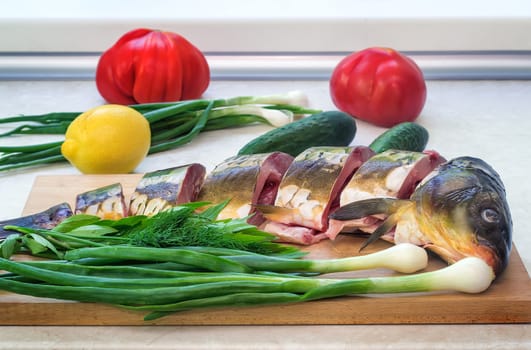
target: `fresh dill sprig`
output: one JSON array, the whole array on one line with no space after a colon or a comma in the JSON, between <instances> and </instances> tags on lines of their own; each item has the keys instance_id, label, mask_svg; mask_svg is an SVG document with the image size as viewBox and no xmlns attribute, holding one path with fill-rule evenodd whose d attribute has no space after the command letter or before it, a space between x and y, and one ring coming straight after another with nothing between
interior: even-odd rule
<instances>
[{"instance_id":1,"label":"fresh dill sprig","mask_svg":"<svg viewBox=\"0 0 531 350\"><path fill-rule=\"evenodd\" d=\"M182 205L157 214L147 219L141 225L131 228L126 236L130 239L130 244L135 246L154 247L203 246L243 250L261 254L274 255L296 254L299 249L274 242L275 236L260 230L246 222L246 218L241 219L219 220L213 219L227 203L223 203L216 206L209 207L208 211L201 213L196 213L194 206Z\"/></svg>"}]
</instances>

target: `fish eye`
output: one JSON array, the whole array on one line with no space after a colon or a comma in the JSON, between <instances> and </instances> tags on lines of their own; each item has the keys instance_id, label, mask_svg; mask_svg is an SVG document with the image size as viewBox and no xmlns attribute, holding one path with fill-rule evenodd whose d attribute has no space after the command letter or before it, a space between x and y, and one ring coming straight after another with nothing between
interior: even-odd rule
<instances>
[{"instance_id":1,"label":"fish eye","mask_svg":"<svg viewBox=\"0 0 531 350\"><path fill-rule=\"evenodd\" d=\"M490 208L485 208L487 209L483 209L481 213L481 216L483 220L489 223L494 223L498 222L500 218L497 210Z\"/></svg>"}]
</instances>

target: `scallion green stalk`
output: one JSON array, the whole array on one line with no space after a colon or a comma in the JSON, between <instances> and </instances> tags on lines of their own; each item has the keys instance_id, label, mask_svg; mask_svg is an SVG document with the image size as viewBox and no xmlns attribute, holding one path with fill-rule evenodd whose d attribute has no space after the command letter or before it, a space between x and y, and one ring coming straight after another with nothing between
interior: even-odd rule
<instances>
[{"instance_id":1,"label":"scallion green stalk","mask_svg":"<svg viewBox=\"0 0 531 350\"><path fill-rule=\"evenodd\" d=\"M427 254L424 249L412 244L404 243L379 252L360 256L337 259L324 259L318 260L278 257L259 254L232 254L226 249L217 251L224 251L226 255L216 255L241 266L245 266L248 271L266 271L279 272L324 273L340 272L382 268L387 268L402 272L410 273L423 269L427 266ZM64 258L68 260L75 260L83 258L113 258L125 260L150 261L168 261L191 264L199 263L191 260L183 261L177 260L176 255L181 252L195 252L199 254L205 254L212 255L213 248L206 247L206 253L201 253L202 247L196 247L196 249L179 248L173 249L124 246L105 246L103 247L85 248L77 249L66 252ZM175 255L171 251L175 251Z\"/></svg>"},{"instance_id":2,"label":"scallion green stalk","mask_svg":"<svg viewBox=\"0 0 531 350\"><path fill-rule=\"evenodd\" d=\"M321 286L308 292L303 296L302 300L313 300L353 294L410 293L425 292L450 291L468 293L480 293L486 290L490 285L494 279L494 274L491 267L482 259L475 257L466 257L451 265L442 269L433 271L403 276L381 277L342 280L337 282Z\"/></svg>"},{"instance_id":3,"label":"scallion green stalk","mask_svg":"<svg viewBox=\"0 0 531 350\"><path fill-rule=\"evenodd\" d=\"M378 252L359 256L335 259L291 259L280 257L243 255L228 257L227 258L245 265L256 270L263 270L281 272L310 272L323 274L328 273L364 270L380 268L385 268L404 273L410 273L418 271L425 268L428 262L428 257L426 251L422 248L412 244L406 243L396 245Z\"/></svg>"}]
</instances>

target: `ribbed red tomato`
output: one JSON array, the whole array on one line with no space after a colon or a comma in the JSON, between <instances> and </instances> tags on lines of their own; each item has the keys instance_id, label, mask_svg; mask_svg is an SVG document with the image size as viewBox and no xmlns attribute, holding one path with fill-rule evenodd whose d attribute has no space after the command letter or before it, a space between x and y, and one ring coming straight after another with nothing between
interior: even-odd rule
<instances>
[{"instance_id":1,"label":"ribbed red tomato","mask_svg":"<svg viewBox=\"0 0 531 350\"><path fill-rule=\"evenodd\" d=\"M376 47L362 50L347 56L337 64L333 72L330 81L330 92L332 100L338 109L355 117L376 125L386 127L391 127L402 122L413 121L419 116L425 104L427 91L423 73L416 63L408 57L393 49Z\"/></svg>"},{"instance_id":2,"label":"ribbed red tomato","mask_svg":"<svg viewBox=\"0 0 531 350\"><path fill-rule=\"evenodd\" d=\"M210 71L208 63L202 52L182 36L175 33L141 28L133 30L123 35L113 46L103 53L99 60L96 71L96 85L102 97L110 103L121 104L128 104L176 101L199 98L210 84Z\"/></svg>"}]
</instances>

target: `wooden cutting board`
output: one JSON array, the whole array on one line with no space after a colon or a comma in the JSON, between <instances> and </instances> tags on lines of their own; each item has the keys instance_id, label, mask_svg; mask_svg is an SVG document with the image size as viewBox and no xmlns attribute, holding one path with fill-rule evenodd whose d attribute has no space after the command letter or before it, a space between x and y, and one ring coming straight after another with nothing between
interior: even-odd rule
<instances>
[{"instance_id":1,"label":"wooden cutting board","mask_svg":"<svg viewBox=\"0 0 531 350\"><path fill-rule=\"evenodd\" d=\"M205 311L192 311L175 314L155 321L143 322L143 313L125 310L108 305L39 298L0 292L0 306L1 310L0 325L213 325L253 325L342 324L444 324L467 323L531 323L531 281L515 248L507 269L486 292L476 295L470 295L457 293L413 294L398 296L351 296L292 305L243 308L228 308ZM130 195L141 176L137 175L104 175L86 176L78 175L56 176L41 176L36 179L24 210L24 215L41 211L61 202L69 202L73 207L76 194L82 192L118 182L123 185L126 196ZM354 235L343 234L334 241L326 241L307 248L310 258L333 258L358 255L358 248L364 239ZM342 274L341 277L373 276L390 275L390 271L381 270ZM444 262L432 255L428 269L433 270L444 266ZM368 247L364 253L386 248L390 245L382 241Z\"/></svg>"}]
</instances>

